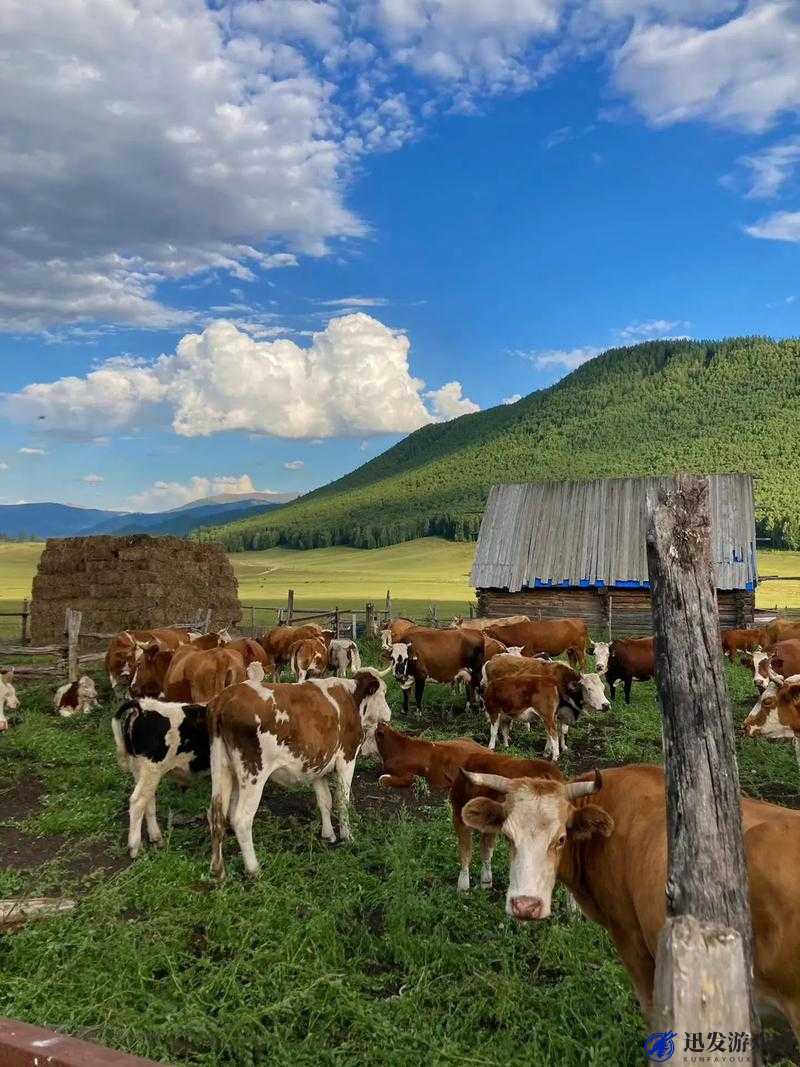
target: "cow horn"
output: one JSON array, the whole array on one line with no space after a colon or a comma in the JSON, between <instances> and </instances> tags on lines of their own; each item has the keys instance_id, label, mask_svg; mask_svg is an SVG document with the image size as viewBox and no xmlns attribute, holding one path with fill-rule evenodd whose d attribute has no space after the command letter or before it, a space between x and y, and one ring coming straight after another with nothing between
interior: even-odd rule
<instances>
[{"instance_id":1,"label":"cow horn","mask_svg":"<svg viewBox=\"0 0 800 1067\"><path fill-rule=\"evenodd\" d=\"M581 797L595 793L602 788L602 779L599 771L596 768L594 772L595 778L591 781L580 781L567 783L566 788L566 794L568 799L573 801Z\"/></svg>"},{"instance_id":2,"label":"cow horn","mask_svg":"<svg viewBox=\"0 0 800 1067\"><path fill-rule=\"evenodd\" d=\"M464 773L473 784L486 787L501 793L506 794L510 792L513 784L511 780L503 776L489 773L472 772L464 770Z\"/></svg>"},{"instance_id":3,"label":"cow horn","mask_svg":"<svg viewBox=\"0 0 800 1067\"><path fill-rule=\"evenodd\" d=\"M379 670L375 669L375 673L380 677L384 677L391 673L393 669L393 665L391 665L383 670Z\"/></svg>"}]
</instances>

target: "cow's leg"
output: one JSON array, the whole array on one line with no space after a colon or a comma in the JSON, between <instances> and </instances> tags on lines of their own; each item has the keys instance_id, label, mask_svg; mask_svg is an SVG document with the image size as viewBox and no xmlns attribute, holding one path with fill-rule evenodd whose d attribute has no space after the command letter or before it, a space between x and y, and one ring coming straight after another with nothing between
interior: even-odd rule
<instances>
[{"instance_id":1,"label":"cow's leg","mask_svg":"<svg viewBox=\"0 0 800 1067\"><path fill-rule=\"evenodd\" d=\"M214 738L211 742L210 758L212 781L212 794L208 817L212 841L212 858L211 869L213 876L221 880L225 876L223 848L227 820L229 819L233 829L233 808L230 803L235 789L238 796L238 788L229 756L220 738Z\"/></svg>"},{"instance_id":2,"label":"cow's leg","mask_svg":"<svg viewBox=\"0 0 800 1067\"><path fill-rule=\"evenodd\" d=\"M463 892L468 891L470 887L470 866L472 851L472 832L460 819L454 816L454 824L458 841L460 868L458 883L458 891Z\"/></svg>"},{"instance_id":3,"label":"cow's leg","mask_svg":"<svg viewBox=\"0 0 800 1067\"><path fill-rule=\"evenodd\" d=\"M148 760L141 760L135 773L136 783L129 802L129 823L128 850L131 857L135 859L138 855L141 847L141 833L143 819L149 803L155 796L159 783L164 772L162 765L153 763Z\"/></svg>"},{"instance_id":4,"label":"cow's leg","mask_svg":"<svg viewBox=\"0 0 800 1067\"><path fill-rule=\"evenodd\" d=\"M384 774L379 777L378 781L381 786L399 788L410 788L413 784L414 778L413 774L400 775Z\"/></svg>"},{"instance_id":5,"label":"cow's leg","mask_svg":"<svg viewBox=\"0 0 800 1067\"><path fill-rule=\"evenodd\" d=\"M559 724L560 742L562 750L566 750L566 738L569 727L566 723Z\"/></svg>"},{"instance_id":6,"label":"cow's leg","mask_svg":"<svg viewBox=\"0 0 800 1067\"><path fill-rule=\"evenodd\" d=\"M651 1021L655 963L640 933L613 927L610 931L614 942L632 983L645 1019Z\"/></svg>"},{"instance_id":7,"label":"cow's leg","mask_svg":"<svg viewBox=\"0 0 800 1067\"><path fill-rule=\"evenodd\" d=\"M404 715L409 715L409 699L410 689L406 687L402 689L403 695L403 709Z\"/></svg>"},{"instance_id":8,"label":"cow's leg","mask_svg":"<svg viewBox=\"0 0 800 1067\"><path fill-rule=\"evenodd\" d=\"M232 825L240 847L246 872L249 876L256 876L260 870L260 865L256 856L252 835L253 821L259 806L265 784L269 774L262 771L260 775L254 779L246 775L240 775L238 783L239 789L238 800L231 819Z\"/></svg>"},{"instance_id":9,"label":"cow's leg","mask_svg":"<svg viewBox=\"0 0 800 1067\"><path fill-rule=\"evenodd\" d=\"M628 706L631 702L631 697L632 677L629 675L627 675L624 680L624 689L625 701Z\"/></svg>"},{"instance_id":10,"label":"cow's leg","mask_svg":"<svg viewBox=\"0 0 800 1067\"><path fill-rule=\"evenodd\" d=\"M489 718L490 726L490 732L489 749L494 750L496 747L498 733L500 722L500 716L493 717L487 713L487 717Z\"/></svg>"},{"instance_id":11,"label":"cow's leg","mask_svg":"<svg viewBox=\"0 0 800 1067\"><path fill-rule=\"evenodd\" d=\"M349 808L352 780L355 768L355 760L341 763L337 770L336 794L337 812L339 823L339 836L341 841L352 841L352 836L349 819Z\"/></svg>"},{"instance_id":12,"label":"cow's leg","mask_svg":"<svg viewBox=\"0 0 800 1067\"><path fill-rule=\"evenodd\" d=\"M615 687L617 679L609 674L607 672L606 679L609 690L611 703L615 698Z\"/></svg>"},{"instance_id":13,"label":"cow's leg","mask_svg":"<svg viewBox=\"0 0 800 1067\"><path fill-rule=\"evenodd\" d=\"M313 780L313 786L316 797L321 819L321 835L323 840L332 844L336 843L336 836L331 821L332 799L330 790L326 778L318 778Z\"/></svg>"},{"instance_id":14,"label":"cow's leg","mask_svg":"<svg viewBox=\"0 0 800 1067\"><path fill-rule=\"evenodd\" d=\"M155 792L153 793L147 804L145 815L148 839L152 845L159 847L163 845L163 836L157 821Z\"/></svg>"},{"instance_id":15,"label":"cow's leg","mask_svg":"<svg viewBox=\"0 0 800 1067\"><path fill-rule=\"evenodd\" d=\"M509 748L510 740L511 720L504 716L500 721L500 730L502 738L502 743L505 748Z\"/></svg>"},{"instance_id":16,"label":"cow's leg","mask_svg":"<svg viewBox=\"0 0 800 1067\"><path fill-rule=\"evenodd\" d=\"M419 715L421 715L423 711L423 706L425 683L425 679L415 679L415 703Z\"/></svg>"},{"instance_id":17,"label":"cow's leg","mask_svg":"<svg viewBox=\"0 0 800 1067\"><path fill-rule=\"evenodd\" d=\"M800 767L800 737L795 736L793 740L794 749L799 769Z\"/></svg>"},{"instance_id":18,"label":"cow's leg","mask_svg":"<svg viewBox=\"0 0 800 1067\"><path fill-rule=\"evenodd\" d=\"M488 834L481 834L481 847L482 863L480 884L482 888L487 889L491 888L493 883L492 868L492 859L496 841L496 835Z\"/></svg>"}]
</instances>

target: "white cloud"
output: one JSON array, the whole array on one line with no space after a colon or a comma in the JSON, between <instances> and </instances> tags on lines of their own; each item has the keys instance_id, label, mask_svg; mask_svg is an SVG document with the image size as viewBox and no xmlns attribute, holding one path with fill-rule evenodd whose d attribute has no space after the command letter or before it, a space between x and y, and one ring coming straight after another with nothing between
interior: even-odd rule
<instances>
[{"instance_id":1,"label":"white cloud","mask_svg":"<svg viewBox=\"0 0 800 1067\"><path fill-rule=\"evenodd\" d=\"M574 139L576 135L575 132L571 126L564 126L554 130L543 140L542 145L545 150L551 150Z\"/></svg>"},{"instance_id":2,"label":"white cloud","mask_svg":"<svg viewBox=\"0 0 800 1067\"><path fill-rule=\"evenodd\" d=\"M710 28L670 22L637 21L630 35L615 55L614 83L619 91L630 97L636 108L653 124L662 125L698 118L756 131L768 128L783 113L800 107L800 6L793 0L750 0L739 14Z\"/></svg>"},{"instance_id":3,"label":"white cloud","mask_svg":"<svg viewBox=\"0 0 800 1067\"><path fill-rule=\"evenodd\" d=\"M0 461L0 471L6 471L9 469L9 465L7 463Z\"/></svg>"},{"instance_id":4,"label":"white cloud","mask_svg":"<svg viewBox=\"0 0 800 1067\"><path fill-rule=\"evenodd\" d=\"M4 6L4 58L0 71L4 134L0 141L0 199L6 221L0 242L0 324L11 330L37 330L46 325L104 320L146 327L180 326L191 320L191 313L164 306L157 296L158 282L216 269L246 280L261 270L293 264L298 251L320 254L330 239L364 233L364 227L343 204L343 175L358 146L344 146L347 135L331 99L333 86L312 70L302 53L276 35L283 33L326 45L332 36L331 5L297 3L243 5L237 12L246 23L260 13L265 39L231 21L231 9L216 10L199 0L74 0L8 1Z\"/></svg>"},{"instance_id":5,"label":"white cloud","mask_svg":"<svg viewBox=\"0 0 800 1067\"><path fill-rule=\"evenodd\" d=\"M93 473L82 475L81 481L87 485L92 486L96 486L101 484L106 480L103 476Z\"/></svg>"},{"instance_id":6,"label":"white cloud","mask_svg":"<svg viewBox=\"0 0 800 1067\"><path fill-rule=\"evenodd\" d=\"M44 449L33 447L22 447L18 449L19 454L31 456L42 456L47 453Z\"/></svg>"},{"instance_id":7,"label":"white cloud","mask_svg":"<svg viewBox=\"0 0 800 1067\"><path fill-rule=\"evenodd\" d=\"M592 346L584 346L567 350L557 349L546 350L538 353L525 354L537 369L562 368L570 371L575 369L598 355L606 349L600 347Z\"/></svg>"},{"instance_id":8,"label":"white cloud","mask_svg":"<svg viewBox=\"0 0 800 1067\"><path fill-rule=\"evenodd\" d=\"M193 476L188 483L157 481L147 489L130 497L126 503L126 508L130 510L148 512L167 510L209 497L225 494L244 494L257 492L249 474L227 476ZM259 492L274 492L270 490L260 490Z\"/></svg>"},{"instance_id":9,"label":"white cloud","mask_svg":"<svg viewBox=\"0 0 800 1067\"><path fill-rule=\"evenodd\" d=\"M629 342L658 338L663 339L675 335L674 331L689 328L690 322L683 320L655 319L632 323L616 331L617 336L622 340Z\"/></svg>"},{"instance_id":10,"label":"white cloud","mask_svg":"<svg viewBox=\"0 0 800 1067\"><path fill-rule=\"evenodd\" d=\"M516 403L522 399L522 394L516 393L502 399L501 403L504 405L512 405Z\"/></svg>"},{"instance_id":11,"label":"white cloud","mask_svg":"<svg viewBox=\"0 0 800 1067\"><path fill-rule=\"evenodd\" d=\"M739 163L749 171L749 188L747 192L748 198L772 198L785 186L800 163L800 136L795 136L768 147L756 154L741 157Z\"/></svg>"},{"instance_id":12,"label":"white cloud","mask_svg":"<svg viewBox=\"0 0 800 1067\"><path fill-rule=\"evenodd\" d=\"M341 31L338 23L339 11L335 3L304 0L251 0L233 9L233 17L238 25L258 33L268 42L283 39L307 41L319 49L330 49L340 41Z\"/></svg>"},{"instance_id":13,"label":"white cloud","mask_svg":"<svg viewBox=\"0 0 800 1067\"><path fill-rule=\"evenodd\" d=\"M313 334L310 347L302 348L289 339L258 341L223 319L208 325L202 333L184 335L175 352L150 363L124 358L111 359L82 378L66 377L51 383L35 383L3 398L2 411L12 421L34 424L38 430L78 440L95 433L98 425L115 430L147 421L162 425L170 421L175 433L188 437L205 436L224 431L240 431L298 439L411 432L423 425L478 409L462 395L457 381L425 394L431 404L430 411L422 401L423 382L411 375L408 359L410 340L366 314L360 313L333 318L324 330Z\"/></svg>"},{"instance_id":14,"label":"white cloud","mask_svg":"<svg viewBox=\"0 0 800 1067\"><path fill-rule=\"evenodd\" d=\"M305 465L304 461L299 459L288 461L283 464L285 470L294 471L303 469Z\"/></svg>"},{"instance_id":15,"label":"white cloud","mask_svg":"<svg viewBox=\"0 0 800 1067\"><path fill-rule=\"evenodd\" d=\"M327 307L379 307L384 306L389 302L384 298L380 297L358 296L353 296L326 300L320 300L316 301L320 306Z\"/></svg>"},{"instance_id":16,"label":"white cloud","mask_svg":"<svg viewBox=\"0 0 800 1067\"><path fill-rule=\"evenodd\" d=\"M779 211L772 214L752 225L745 227L745 232L751 236L758 238L783 241L795 243L800 242L800 212Z\"/></svg>"},{"instance_id":17,"label":"white cloud","mask_svg":"<svg viewBox=\"0 0 800 1067\"><path fill-rule=\"evenodd\" d=\"M426 392L425 396L430 402L435 422L445 422L463 415L480 411L480 406L469 399L463 396L461 383L457 381L452 381L445 384L438 389Z\"/></svg>"}]
</instances>

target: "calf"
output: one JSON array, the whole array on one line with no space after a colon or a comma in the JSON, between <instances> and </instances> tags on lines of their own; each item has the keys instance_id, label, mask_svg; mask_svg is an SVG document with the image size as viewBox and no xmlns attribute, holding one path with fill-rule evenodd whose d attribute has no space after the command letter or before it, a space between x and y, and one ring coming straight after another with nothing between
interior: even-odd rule
<instances>
[{"instance_id":1,"label":"calf","mask_svg":"<svg viewBox=\"0 0 800 1067\"><path fill-rule=\"evenodd\" d=\"M324 641L320 638L306 638L294 642L290 651L290 667L300 683L312 676L319 677L324 675L328 668L328 650Z\"/></svg>"},{"instance_id":2,"label":"calf","mask_svg":"<svg viewBox=\"0 0 800 1067\"><path fill-rule=\"evenodd\" d=\"M137 857L141 847L142 821L146 820L147 832L151 845L160 846L163 840L156 816L156 793L161 780L167 773L174 773L186 781L195 775L207 772L209 768L209 746L205 706L177 703L145 698L141 700L129 700L120 707L112 721L112 729L120 768L132 774L135 784L129 803L128 851L132 859Z\"/></svg>"},{"instance_id":3,"label":"calf","mask_svg":"<svg viewBox=\"0 0 800 1067\"><path fill-rule=\"evenodd\" d=\"M484 750L468 758L463 764L460 773L456 774L450 794L453 822L459 848L460 870L458 881L458 891L468 891L470 887L470 866L472 854L472 829L482 829L481 851L482 857L481 887L489 889L492 885L492 858L498 832L502 832L502 825L494 829L488 825L484 828L475 826L474 821L467 821L464 816L465 805L477 806L477 810L481 810L481 798L495 801L502 798L488 783L479 785L474 776L484 776L488 779L501 775L506 779L531 778L561 782L563 777L559 769L551 762L535 759L522 759L498 754Z\"/></svg>"},{"instance_id":4,"label":"calf","mask_svg":"<svg viewBox=\"0 0 800 1067\"><path fill-rule=\"evenodd\" d=\"M164 678L163 694L166 700L198 704L206 704L225 688L243 681L245 677L245 668L241 654L224 647L208 650L197 651L190 647L174 653Z\"/></svg>"},{"instance_id":5,"label":"calf","mask_svg":"<svg viewBox=\"0 0 800 1067\"><path fill-rule=\"evenodd\" d=\"M532 656L542 652L551 655L566 654L572 666L585 666L588 640L588 631L586 623L580 618L560 618L535 621L527 619L523 622L511 623L500 620L485 629L485 633L503 642L508 646L520 646L524 655Z\"/></svg>"},{"instance_id":6,"label":"calf","mask_svg":"<svg viewBox=\"0 0 800 1067\"><path fill-rule=\"evenodd\" d=\"M553 680L558 687L562 703L567 704L576 712L583 710L604 711L610 707L610 703L605 694L602 678L598 673L579 673L566 664L537 657L511 656L499 656L483 666L482 681L484 687L499 678L528 673Z\"/></svg>"},{"instance_id":7,"label":"calf","mask_svg":"<svg viewBox=\"0 0 800 1067\"><path fill-rule=\"evenodd\" d=\"M211 741L212 799L209 818L212 832L212 872L218 878L224 877L223 843L228 816L239 843L248 875L258 874L259 866L252 841L252 823L268 778L284 786L309 784L314 788L321 817L323 840L333 843L337 840L330 819L332 800L327 778L336 775L340 839L351 840L348 806L352 778L359 750L381 721L389 721L385 682L370 668L358 672L354 679L314 679L303 683L263 685L257 677L223 691L209 706L209 730Z\"/></svg>"},{"instance_id":8,"label":"calf","mask_svg":"<svg viewBox=\"0 0 800 1067\"><path fill-rule=\"evenodd\" d=\"M98 704L98 696L94 681L87 675L82 675L77 682L67 683L58 688L54 696L54 709L61 717L71 717L77 714L89 714Z\"/></svg>"},{"instance_id":9,"label":"calf","mask_svg":"<svg viewBox=\"0 0 800 1067\"><path fill-rule=\"evenodd\" d=\"M721 634L721 641L724 655L733 663L737 655L744 651L754 652L764 647L766 640L764 633L761 629L749 628L741 628L737 629L722 629Z\"/></svg>"},{"instance_id":10,"label":"calf","mask_svg":"<svg viewBox=\"0 0 800 1067\"><path fill-rule=\"evenodd\" d=\"M19 702L13 682L14 671L13 667L5 670L0 670L0 732L4 731L8 729L8 722L5 715L5 709L14 710L19 709Z\"/></svg>"},{"instance_id":11,"label":"calf","mask_svg":"<svg viewBox=\"0 0 800 1067\"><path fill-rule=\"evenodd\" d=\"M357 673L361 668L361 660L359 650L356 642L350 639L336 639L331 641L328 650L329 665L338 677L346 677L348 672Z\"/></svg>"},{"instance_id":12,"label":"calf","mask_svg":"<svg viewBox=\"0 0 800 1067\"><path fill-rule=\"evenodd\" d=\"M510 868L506 912L519 920L540 920L549 917L555 878L563 882L587 917L601 924L610 934L633 983L646 1018L651 1017L656 950L666 911L667 830L663 768L632 765L605 770L590 781L556 782L532 776L515 779L508 775L467 772L473 784L493 789L497 798L471 801L461 810L464 824L483 833L502 834L509 839ZM742 816L753 929L753 975L757 1002L778 1007L800 1038L800 922L796 919L797 877L800 866L800 812L742 797Z\"/></svg>"},{"instance_id":13,"label":"calf","mask_svg":"<svg viewBox=\"0 0 800 1067\"><path fill-rule=\"evenodd\" d=\"M415 627L407 632L404 640L393 644L391 651L392 670L398 683L403 691L403 709L408 712L410 688L414 687L417 709L421 712L426 681L430 679L437 682L454 684L465 669L468 673L468 701L473 704L479 689L484 656L484 644L483 635L476 631Z\"/></svg>"},{"instance_id":14,"label":"calf","mask_svg":"<svg viewBox=\"0 0 800 1067\"><path fill-rule=\"evenodd\" d=\"M380 785L406 789L412 785L415 777L425 778L433 790L450 789L461 766L472 756L489 752L485 747L470 739L464 738L447 741L433 741L413 737L395 730L387 723L378 723L375 739L385 772L379 778Z\"/></svg>"},{"instance_id":15,"label":"calf","mask_svg":"<svg viewBox=\"0 0 800 1067\"><path fill-rule=\"evenodd\" d=\"M502 734L503 743L507 747L509 743L510 727L513 722L528 723L538 717L544 725L547 735L545 755L551 754L554 760L558 760L565 733L565 726L575 723L576 715L572 708L562 709L562 701L558 686L553 679L526 673L499 678L488 685L485 695L485 712L490 725L489 749L495 750L499 730Z\"/></svg>"},{"instance_id":16,"label":"calf","mask_svg":"<svg viewBox=\"0 0 800 1067\"><path fill-rule=\"evenodd\" d=\"M615 687L619 679L623 681L625 700L626 704L630 704L632 680L643 681L651 679L655 673L654 637L614 640L610 646L606 677L612 701L615 697Z\"/></svg>"},{"instance_id":17,"label":"calf","mask_svg":"<svg viewBox=\"0 0 800 1067\"><path fill-rule=\"evenodd\" d=\"M753 683L758 691L763 692L769 684L770 678L770 653L762 651L756 651L751 653L739 653L739 660L742 665L752 669L753 673Z\"/></svg>"},{"instance_id":18,"label":"calf","mask_svg":"<svg viewBox=\"0 0 800 1067\"><path fill-rule=\"evenodd\" d=\"M596 670L601 675L606 673L608 667L610 648L610 643L594 641L590 643L590 650L595 659Z\"/></svg>"}]
</instances>

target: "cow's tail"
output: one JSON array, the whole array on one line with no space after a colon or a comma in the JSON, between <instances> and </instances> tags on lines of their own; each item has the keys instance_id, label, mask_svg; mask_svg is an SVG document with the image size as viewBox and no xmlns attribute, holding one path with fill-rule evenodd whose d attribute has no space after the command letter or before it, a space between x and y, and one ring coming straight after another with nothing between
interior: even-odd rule
<instances>
[{"instance_id":1,"label":"cow's tail","mask_svg":"<svg viewBox=\"0 0 800 1067\"><path fill-rule=\"evenodd\" d=\"M129 757L135 755L132 737L132 729L135 722L142 712L141 704L136 700L128 700L120 706L113 717L111 725L114 739L118 764L123 771L129 771Z\"/></svg>"},{"instance_id":2,"label":"cow's tail","mask_svg":"<svg viewBox=\"0 0 800 1067\"><path fill-rule=\"evenodd\" d=\"M485 649L482 639L475 647L469 657L467 664L470 676L469 687L469 699L470 703L474 703L481 691L483 675L483 670L485 658Z\"/></svg>"},{"instance_id":3,"label":"cow's tail","mask_svg":"<svg viewBox=\"0 0 800 1067\"><path fill-rule=\"evenodd\" d=\"M212 858L211 869L213 876L219 879L224 878L223 844L226 830L231 798L235 782L235 775L229 751L220 733L219 724L219 713L215 710L214 700L209 707L208 723L210 738L210 767L212 783L211 796L211 803L208 815L212 841Z\"/></svg>"}]
</instances>

